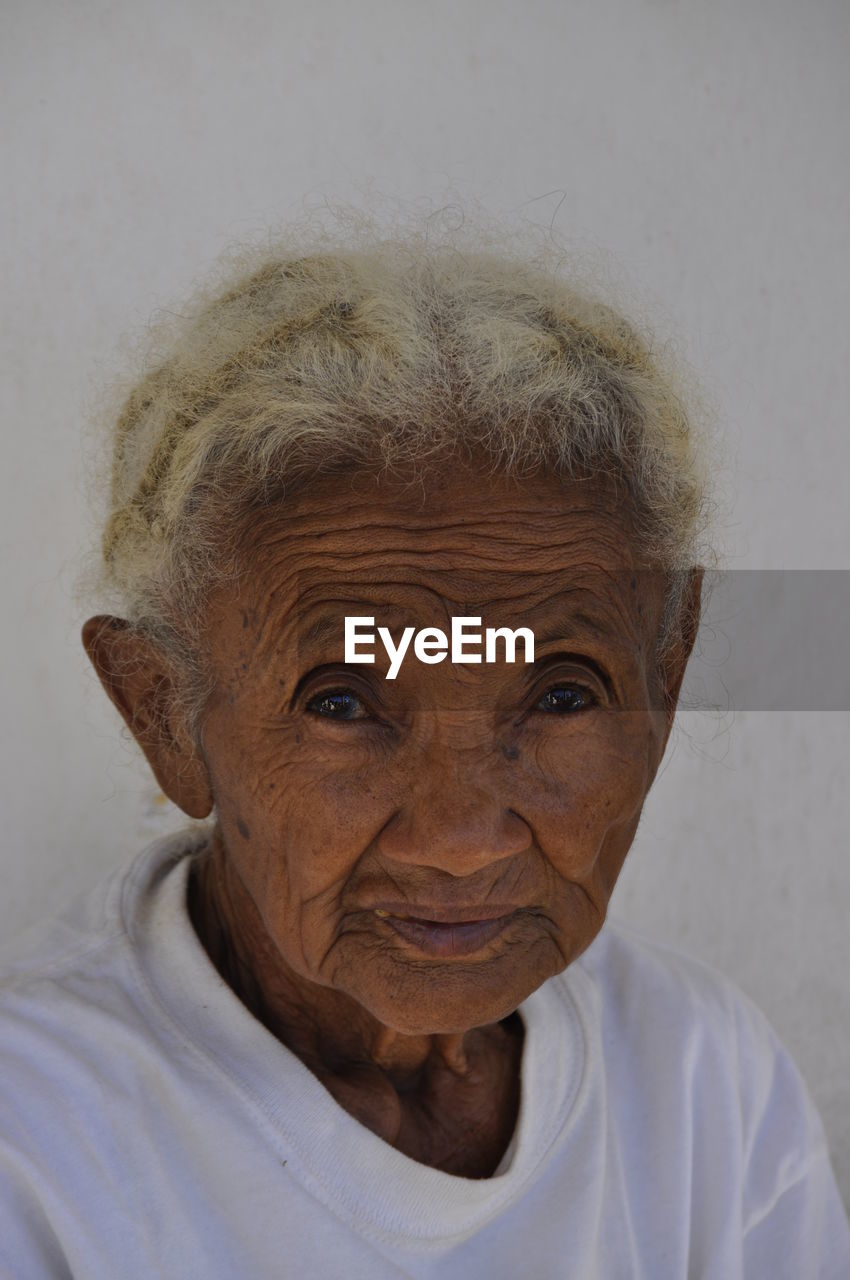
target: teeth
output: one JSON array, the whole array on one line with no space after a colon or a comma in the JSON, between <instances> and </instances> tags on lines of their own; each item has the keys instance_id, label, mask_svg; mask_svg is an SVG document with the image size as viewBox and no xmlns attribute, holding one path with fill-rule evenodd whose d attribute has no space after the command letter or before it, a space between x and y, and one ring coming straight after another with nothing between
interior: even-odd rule
<instances>
[{"instance_id":1,"label":"teeth","mask_svg":"<svg viewBox=\"0 0 850 1280\"><path fill-rule=\"evenodd\" d=\"M380 918L387 918L391 916L391 913L382 909L374 909L374 914ZM391 918L406 920L410 918L405 915L395 915Z\"/></svg>"}]
</instances>

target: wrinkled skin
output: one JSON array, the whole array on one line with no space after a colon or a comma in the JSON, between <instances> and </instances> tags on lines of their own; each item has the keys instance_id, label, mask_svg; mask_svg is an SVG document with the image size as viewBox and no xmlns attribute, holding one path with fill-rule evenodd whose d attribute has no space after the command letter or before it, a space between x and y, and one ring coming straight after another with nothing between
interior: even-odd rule
<instances>
[{"instance_id":1,"label":"wrinkled skin","mask_svg":"<svg viewBox=\"0 0 850 1280\"><path fill-rule=\"evenodd\" d=\"M517 1112L523 1025L514 1011L528 995L582 953L598 932L664 750L693 636L686 628L661 669L654 648L664 603L664 579L640 564L624 503L601 482L483 479L455 466L421 498L395 481L359 475L322 481L282 513L269 511L251 530L245 574L213 595L206 634L215 684L198 747L190 740L166 697L171 672L152 648L118 620L90 619L83 640L105 686L133 729L166 793L194 817L216 810L215 832L192 880L189 906L195 929L222 974L255 1016L299 1056L350 1113L402 1152L445 1171L475 1177L490 1176L511 1136ZM532 627L537 661L470 665L424 665L409 652L395 681L384 680L388 660L377 644L375 666L343 665L343 617L368 614L398 637L403 625L451 627L451 615L481 615L483 626ZM373 909L384 901L423 909L504 907L512 915L501 933L469 954L428 955Z\"/></svg>"}]
</instances>

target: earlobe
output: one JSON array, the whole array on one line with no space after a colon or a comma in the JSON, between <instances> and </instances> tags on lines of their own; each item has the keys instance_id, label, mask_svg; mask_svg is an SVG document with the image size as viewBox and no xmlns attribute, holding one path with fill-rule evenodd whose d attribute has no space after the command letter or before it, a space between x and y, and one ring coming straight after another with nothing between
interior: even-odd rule
<instances>
[{"instance_id":1,"label":"earlobe","mask_svg":"<svg viewBox=\"0 0 850 1280\"><path fill-rule=\"evenodd\" d=\"M201 752L192 740L176 708L173 672L160 652L147 637L133 628L126 620L105 615L88 619L82 630L83 645L106 693L121 715L143 752L163 792L189 816L202 819L211 813L214 801L207 768Z\"/></svg>"}]
</instances>

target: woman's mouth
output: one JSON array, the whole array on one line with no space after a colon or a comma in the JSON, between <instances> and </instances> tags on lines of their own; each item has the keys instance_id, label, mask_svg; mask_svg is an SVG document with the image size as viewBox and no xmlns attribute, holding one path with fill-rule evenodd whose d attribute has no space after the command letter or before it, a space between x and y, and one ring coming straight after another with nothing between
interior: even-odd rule
<instances>
[{"instance_id":1,"label":"woman's mouth","mask_svg":"<svg viewBox=\"0 0 850 1280\"><path fill-rule=\"evenodd\" d=\"M482 919L469 919L450 921L438 921L411 916L395 914L379 908L374 910L375 915L398 934L426 954L437 957L465 956L473 953L502 933L516 914L512 909L503 915Z\"/></svg>"}]
</instances>

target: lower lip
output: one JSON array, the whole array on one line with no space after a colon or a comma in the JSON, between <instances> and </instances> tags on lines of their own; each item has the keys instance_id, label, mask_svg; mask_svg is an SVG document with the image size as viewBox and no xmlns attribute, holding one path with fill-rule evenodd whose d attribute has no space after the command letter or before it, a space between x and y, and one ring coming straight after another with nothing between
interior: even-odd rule
<instances>
[{"instance_id":1,"label":"lower lip","mask_svg":"<svg viewBox=\"0 0 850 1280\"><path fill-rule=\"evenodd\" d=\"M447 924L413 919L405 919L389 916L383 918L383 922L393 928L397 933L424 953L436 957L452 957L472 954L501 934L514 917L513 913L496 919Z\"/></svg>"}]
</instances>

